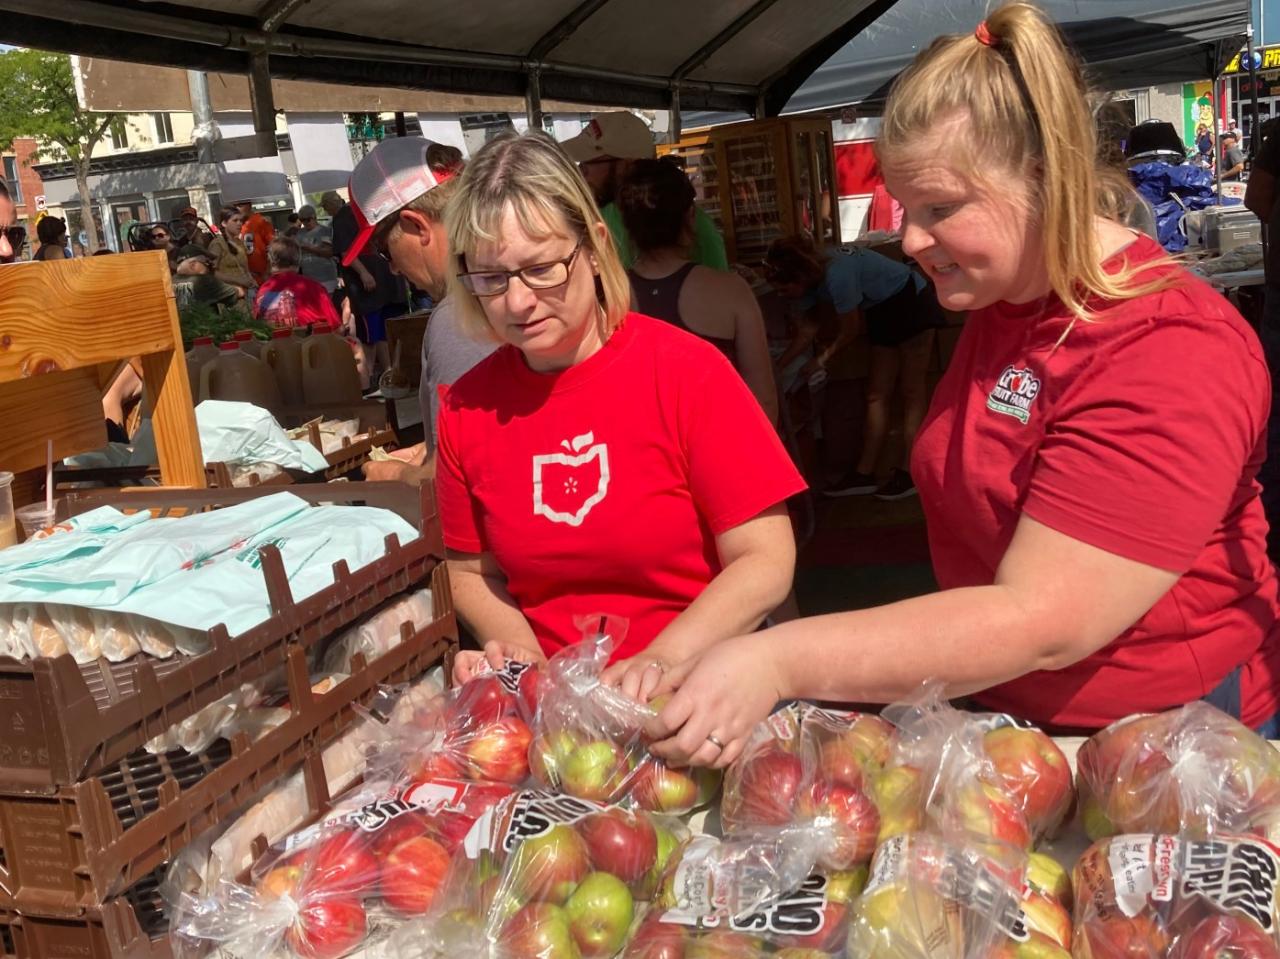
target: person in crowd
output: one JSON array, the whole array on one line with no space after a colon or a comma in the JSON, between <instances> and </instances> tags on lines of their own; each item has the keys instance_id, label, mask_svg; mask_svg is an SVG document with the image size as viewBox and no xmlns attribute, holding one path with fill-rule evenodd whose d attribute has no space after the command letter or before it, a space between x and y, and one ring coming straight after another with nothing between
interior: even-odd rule
<instances>
[{"instance_id":1,"label":"person in crowd","mask_svg":"<svg viewBox=\"0 0 1280 959\"><path fill-rule=\"evenodd\" d=\"M319 224L315 207L308 204L301 207L298 213L300 226L294 237L302 253L301 274L319 282L331 296L337 287L337 270L332 243L332 230L328 224Z\"/></svg>"},{"instance_id":2,"label":"person in crowd","mask_svg":"<svg viewBox=\"0 0 1280 959\"><path fill-rule=\"evenodd\" d=\"M191 302L217 307L234 306L246 297L246 289L242 286L226 282L215 273L215 264L210 253L194 244L190 244L177 252L174 281L175 295L180 305Z\"/></svg>"},{"instance_id":3,"label":"person in crowd","mask_svg":"<svg viewBox=\"0 0 1280 959\"><path fill-rule=\"evenodd\" d=\"M284 235L291 238L295 238L301 227L300 212L290 212L286 217L287 225L284 232Z\"/></svg>"},{"instance_id":4,"label":"person in crowd","mask_svg":"<svg viewBox=\"0 0 1280 959\"><path fill-rule=\"evenodd\" d=\"M291 237L280 235L273 239L268 248L268 257L271 275L259 288L254 302L254 316L275 328L309 327L320 322L336 327L340 324L340 317L328 293L320 283L300 273L302 255L297 242Z\"/></svg>"},{"instance_id":5,"label":"person in crowd","mask_svg":"<svg viewBox=\"0 0 1280 959\"><path fill-rule=\"evenodd\" d=\"M200 215L194 207L188 206L179 211L176 224L172 224L175 232L174 240L178 250L192 243L206 250L213 239L212 233L202 228Z\"/></svg>"},{"instance_id":6,"label":"person in crowd","mask_svg":"<svg viewBox=\"0 0 1280 959\"><path fill-rule=\"evenodd\" d=\"M1158 229L1154 206L1136 190L1129 179L1127 159L1124 152L1124 142L1132 125L1126 111L1114 100L1106 100L1097 107L1094 114L1097 137L1099 187L1112 195L1111 201L1122 213L1121 222L1148 235L1158 241Z\"/></svg>"},{"instance_id":7,"label":"person in crowd","mask_svg":"<svg viewBox=\"0 0 1280 959\"><path fill-rule=\"evenodd\" d=\"M357 241L369 225L358 221L354 211L336 192L330 191L322 196L322 203L331 216L332 248L343 269L342 276L356 321L359 338L367 353L372 375L376 376L390 365L386 331L386 320L407 313L407 293L403 285L392 273L386 260Z\"/></svg>"},{"instance_id":8,"label":"person in crowd","mask_svg":"<svg viewBox=\"0 0 1280 959\"><path fill-rule=\"evenodd\" d=\"M0 180L0 264L16 262L21 253L26 241L26 229L17 222L16 206L7 185Z\"/></svg>"},{"instance_id":9,"label":"person in crowd","mask_svg":"<svg viewBox=\"0 0 1280 959\"><path fill-rule=\"evenodd\" d=\"M913 458L940 592L890 605L798 621L717 644L668 672L658 691L676 690L653 726L654 752L672 761L724 766L740 755L745 738L780 700L795 698L883 704L911 695L930 677L944 682L947 694L1060 731L1096 729L1134 712L1156 712L1204 698L1271 738L1277 733L1280 664L1276 572L1265 556L1265 527L1255 479L1264 451L1269 383L1258 339L1228 301L1168 258L1152 240L1117 223L1095 181L1094 131L1081 68L1052 23L1033 5L1017 2L996 8L974 33L936 39L898 79L887 101L877 152L888 187L905 208L904 248L934 280L943 306L971 313L917 440ZM1230 401L1205 397L1210 384L1230 382Z\"/></svg>"},{"instance_id":10,"label":"person in crowd","mask_svg":"<svg viewBox=\"0 0 1280 959\"><path fill-rule=\"evenodd\" d=\"M51 215L46 215L37 224L37 238L40 244L34 255L33 260L42 261L66 259L69 255L66 249L67 233L66 223L62 218Z\"/></svg>"},{"instance_id":11,"label":"person in crowd","mask_svg":"<svg viewBox=\"0 0 1280 959\"><path fill-rule=\"evenodd\" d=\"M1225 182L1241 180L1245 167L1246 156L1244 151L1240 148L1238 136L1233 132L1223 135L1222 142L1223 158L1221 180Z\"/></svg>"},{"instance_id":12,"label":"person in crowd","mask_svg":"<svg viewBox=\"0 0 1280 959\"><path fill-rule=\"evenodd\" d=\"M367 248L380 251L390 262L394 271L431 296L435 304L423 339L419 396L425 442L397 453L394 460L367 463L364 468L366 479L424 483L434 477L440 387L447 387L491 353L497 344L472 338L463 329L456 298L446 295L451 262L444 219L446 206L458 190L461 154L453 148L415 136L382 140L352 172L352 202L372 229L357 240L357 254Z\"/></svg>"},{"instance_id":13,"label":"person in crowd","mask_svg":"<svg viewBox=\"0 0 1280 959\"><path fill-rule=\"evenodd\" d=\"M630 286L589 189L578 170L549 137L538 133L502 136L488 143L468 164L446 216L452 262L451 290L469 330L502 346L450 387L441 404L435 482L456 608L485 649L458 654L454 678L470 676L485 656L491 664L510 657L536 661L581 639L580 617L604 611L630 622L625 636L618 636L605 678L631 696L646 696L667 668L723 637L751 630L788 595L794 571L795 543L784 501L805 486L758 403L721 352L704 340L658 320L629 312Z\"/></svg>"},{"instance_id":14,"label":"person in crowd","mask_svg":"<svg viewBox=\"0 0 1280 959\"><path fill-rule=\"evenodd\" d=\"M634 161L655 158L656 152L652 134L640 118L626 110L596 115L578 135L562 142L561 146L571 159L578 163L608 226L624 267L628 269L634 265L636 253L616 202L617 190ZM693 234L689 257L694 263L720 270L729 270L723 238L708 214L695 207Z\"/></svg>"},{"instance_id":15,"label":"person in crowd","mask_svg":"<svg viewBox=\"0 0 1280 959\"><path fill-rule=\"evenodd\" d=\"M264 215L256 211L251 200L243 199L234 204L241 216L240 237L245 249L249 272L257 283L263 282L269 273L267 249L275 234L274 226Z\"/></svg>"},{"instance_id":16,"label":"person in crowd","mask_svg":"<svg viewBox=\"0 0 1280 959\"><path fill-rule=\"evenodd\" d=\"M1197 129L1196 142L1197 157L1196 155L1196 163L1206 169L1212 170L1214 161L1214 137L1207 124L1200 124Z\"/></svg>"},{"instance_id":17,"label":"person in crowd","mask_svg":"<svg viewBox=\"0 0 1280 959\"><path fill-rule=\"evenodd\" d=\"M738 370L773 424L778 421L778 399L761 310L749 285L737 273L714 270L687 259L695 224L695 192L686 175L674 165L657 160L635 160L620 187L616 201L628 234L636 250L636 259L628 272L638 312L666 321L701 337L721 351Z\"/></svg>"},{"instance_id":18,"label":"person in crowd","mask_svg":"<svg viewBox=\"0 0 1280 959\"><path fill-rule=\"evenodd\" d=\"M225 283L236 286L246 292L257 284L250 271L246 250L240 241L243 217L236 207L223 207L219 215L219 235L210 242L208 250L217 278Z\"/></svg>"},{"instance_id":19,"label":"person in crowd","mask_svg":"<svg viewBox=\"0 0 1280 959\"><path fill-rule=\"evenodd\" d=\"M174 238L171 234L169 227L162 223L151 227L148 233L148 241L153 249L159 250L165 253L170 262L171 272L176 265L176 258L177 248L174 243Z\"/></svg>"},{"instance_id":20,"label":"person in crowd","mask_svg":"<svg viewBox=\"0 0 1280 959\"><path fill-rule=\"evenodd\" d=\"M860 456L852 469L823 492L830 496L873 494L889 501L916 494L908 466L910 451L928 404L926 377L937 328L945 323L934 291L925 276L908 265L877 252L857 246L827 253L819 250L806 233L774 241L766 255L765 274L774 288L794 302L797 312L810 315L809 328L819 328L818 311L828 309L835 313L835 335L801 373L805 375L845 362L863 332L871 343L863 440ZM903 399L903 459L881 483L875 474L889 426L889 413L896 389Z\"/></svg>"}]
</instances>

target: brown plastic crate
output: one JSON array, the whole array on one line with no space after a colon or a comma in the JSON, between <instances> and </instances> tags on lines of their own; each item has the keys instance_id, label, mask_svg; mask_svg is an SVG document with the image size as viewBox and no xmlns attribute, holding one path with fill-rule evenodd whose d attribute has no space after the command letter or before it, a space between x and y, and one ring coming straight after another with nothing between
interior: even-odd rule
<instances>
[{"instance_id":1,"label":"brown plastic crate","mask_svg":"<svg viewBox=\"0 0 1280 959\"><path fill-rule=\"evenodd\" d=\"M124 896L88 910L83 915L72 917L46 916L30 912L0 911L0 957L16 959L173 959L168 936L168 925L158 887L163 873L159 871L141 882Z\"/></svg>"},{"instance_id":2,"label":"brown plastic crate","mask_svg":"<svg viewBox=\"0 0 1280 959\"><path fill-rule=\"evenodd\" d=\"M312 502L360 503L392 509L424 533L403 547L389 536L387 555L352 574L339 562L335 584L300 602L293 600L277 550L264 548L262 566L275 616L234 639L220 626L210 631L210 651L196 656L177 655L166 661L138 655L127 662L76 664L70 655L26 661L0 658L0 791L49 793L125 757L147 741L239 685L284 664L289 643L311 647L394 595L423 580L445 554L430 487L416 488L397 483L354 483L292 488L293 494ZM128 510L147 508L161 515L179 515L241 503L273 491L261 489L173 490L144 488L133 490L95 490L69 495L64 502L70 515L105 504Z\"/></svg>"},{"instance_id":3,"label":"brown plastic crate","mask_svg":"<svg viewBox=\"0 0 1280 959\"><path fill-rule=\"evenodd\" d=\"M323 475L326 481L342 478L368 461L370 453L375 446L395 448L397 444L396 433L391 428L383 427L370 430L353 442L348 438L344 439L343 446L328 453L323 452L322 440L318 426L314 424L310 428L308 441L324 455L329 464Z\"/></svg>"},{"instance_id":4,"label":"brown plastic crate","mask_svg":"<svg viewBox=\"0 0 1280 959\"><path fill-rule=\"evenodd\" d=\"M445 565L437 565L431 578L434 620L414 634L405 622L403 642L369 664L358 657L351 676L320 697L311 692L305 652L292 643L287 657L292 717L254 742L241 734L232 741L218 740L204 753L190 754L180 750L156 757L140 749L118 764L81 783L59 788L55 795L0 795L0 904L52 916L75 915L130 888L212 826L238 811L263 789L300 765L306 756L339 736L357 718L352 704L371 701L381 685L407 682L449 658L458 639Z\"/></svg>"}]
</instances>

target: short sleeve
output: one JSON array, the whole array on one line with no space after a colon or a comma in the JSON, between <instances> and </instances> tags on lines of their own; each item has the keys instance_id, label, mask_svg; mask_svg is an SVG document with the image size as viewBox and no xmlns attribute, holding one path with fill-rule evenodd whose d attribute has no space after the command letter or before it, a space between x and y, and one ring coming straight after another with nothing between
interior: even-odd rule
<instances>
[{"instance_id":1,"label":"short sleeve","mask_svg":"<svg viewBox=\"0 0 1280 959\"><path fill-rule=\"evenodd\" d=\"M446 397L440 405L439 431L435 478L435 493L440 514L444 543L449 548L464 553L480 553L486 551L482 532L481 511L478 503L472 495L458 446L463 432L461 424L462 414Z\"/></svg>"},{"instance_id":2,"label":"short sleeve","mask_svg":"<svg viewBox=\"0 0 1280 959\"><path fill-rule=\"evenodd\" d=\"M860 308L865 300L861 278L860 255L835 253L829 261L826 273L827 292L837 314L849 313Z\"/></svg>"},{"instance_id":3,"label":"short sleeve","mask_svg":"<svg viewBox=\"0 0 1280 959\"><path fill-rule=\"evenodd\" d=\"M701 375L685 376L681 408L682 441L688 463L690 487L694 501L713 534L719 535L807 488L804 481L759 404L725 356L710 348L695 355Z\"/></svg>"},{"instance_id":4,"label":"short sleeve","mask_svg":"<svg viewBox=\"0 0 1280 959\"><path fill-rule=\"evenodd\" d=\"M694 225L695 235L691 259L698 264L726 272L729 268L724 240L711 217L700 208L695 207L695 218Z\"/></svg>"},{"instance_id":5,"label":"short sleeve","mask_svg":"<svg viewBox=\"0 0 1280 959\"><path fill-rule=\"evenodd\" d=\"M1262 439L1269 402L1268 375L1260 359L1224 315L1217 323L1158 317L1146 331L1102 356L1068 390L1040 447L1024 508L1026 515L1066 535L1135 561L1181 573L1190 569L1246 484L1245 469Z\"/></svg>"}]
</instances>

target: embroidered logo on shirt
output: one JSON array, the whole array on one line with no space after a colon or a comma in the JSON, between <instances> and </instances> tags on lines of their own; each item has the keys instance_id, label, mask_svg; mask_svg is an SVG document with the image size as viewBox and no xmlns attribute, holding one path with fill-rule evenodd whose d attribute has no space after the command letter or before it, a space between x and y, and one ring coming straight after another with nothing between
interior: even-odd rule
<instances>
[{"instance_id":1,"label":"embroidered logo on shirt","mask_svg":"<svg viewBox=\"0 0 1280 959\"><path fill-rule=\"evenodd\" d=\"M533 457L533 499L534 513L554 522L576 527L581 525L593 507L604 499L608 490L610 475L607 444L595 444L594 434L589 432L560 443L565 451Z\"/></svg>"},{"instance_id":2,"label":"embroidered logo on shirt","mask_svg":"<svg viewBox=\"0 0 1280 959\"><path fill-rule=\"evenodd\" d=\"M987 409L1016 418L1025 425L1029 422L1031 407L1041 388L1041 381L1028 368L1019 369L1010 364L1004 370L989 395L987 401Z\"/></svg>"}]
</instances>

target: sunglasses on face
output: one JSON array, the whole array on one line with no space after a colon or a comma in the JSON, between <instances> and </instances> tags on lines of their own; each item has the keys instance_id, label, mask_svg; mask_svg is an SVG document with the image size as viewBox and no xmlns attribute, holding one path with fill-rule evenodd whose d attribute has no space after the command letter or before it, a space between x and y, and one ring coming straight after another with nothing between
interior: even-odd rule
<instances>
[{"instance_id":1,"label":"sunglasses on face","mask_svg":"<svg viewBox=\"0 0 1280 959\"><path fill-rule=\"evenodd\" d=\"M507 291L511 279L518 276L527 287L534 290L551 289L565 284L568 280L572 265L584 243L580 238L570 255L562 259L532 265L511 271L495 270L460 272L457 276L464 287L476 297L488 297L500 295Z\"/></svg>"},{"instance_id":2,"label":"sunglasses on face","mask_svg":"<svg viewBox=\"0 0 1280 959\"><path fill-rule=\"evenodd\" d=\"M3 228L3 233L9 244L16 251L26 242L27 232L24 226L11 226Z\"/></svg>"}]
</instances>

